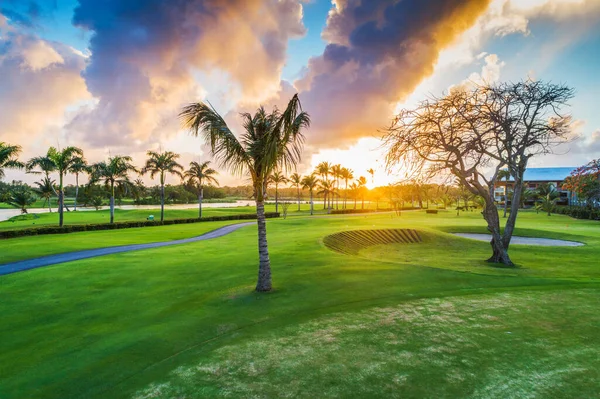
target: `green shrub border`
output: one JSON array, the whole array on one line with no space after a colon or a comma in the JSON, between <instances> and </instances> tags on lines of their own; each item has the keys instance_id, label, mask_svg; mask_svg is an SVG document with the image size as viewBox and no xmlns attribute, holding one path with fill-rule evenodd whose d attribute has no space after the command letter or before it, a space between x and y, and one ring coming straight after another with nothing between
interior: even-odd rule
<instances>
[{"instance_id":1,"label":"green shrub border","mask_svg":"<svg viewBox=\"0 0 600 399\"><path fill-rule=\"evenodd\" d=\"M363 214L367 213L386 212L394 211L396 209L392 208L380 208L376 210L374 209L351 209L333 210L332 209L331 214ZM400 209L398 209L403 211L408 210L416 210L421 208L413 207L404 207Z\"/></svg>"},{"instance_id":2,"label":"green shrub border","mask_svg":"<svg viewBox=\"0 0 600 399\"><path fill-rule=\"evenodd\" d=\"M55 234L65 234L77 232L110 230L145 227L162 226L169 225L219 221L242 220L254 220L257 218L256 214L238 214L240 215L216 216L201 218L170 219L162 222L158 221L135 221L95 224L69 225L61 227L57 226L49 226L12 230L0 231L0 239L4 239L28 236ZM265 213L266 218L277 218L281 215L275 212Z\"/></svg>"}]
</instances>

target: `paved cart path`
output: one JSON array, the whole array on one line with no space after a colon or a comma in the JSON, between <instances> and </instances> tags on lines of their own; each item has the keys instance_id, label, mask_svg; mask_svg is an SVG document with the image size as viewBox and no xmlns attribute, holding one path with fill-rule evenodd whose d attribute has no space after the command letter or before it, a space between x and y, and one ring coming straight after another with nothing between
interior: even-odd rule
<instances>
[{"instance_id":1,"label":"paved cart path","mask_svg":"<svg viewBox=\"0 0 600 399\"><path fill-rule=\"evenodd\" d=\"M125 252L164 247L169 246L196 242L221 237L231 233L243 227L257 224L253 221L225 226L199 236L184 239L160 242L109 247L78 251L52 255L20 261L4 264L0 264L0 275L4 275L46 266L78 260Z\"/></svg>"}]
</instances>

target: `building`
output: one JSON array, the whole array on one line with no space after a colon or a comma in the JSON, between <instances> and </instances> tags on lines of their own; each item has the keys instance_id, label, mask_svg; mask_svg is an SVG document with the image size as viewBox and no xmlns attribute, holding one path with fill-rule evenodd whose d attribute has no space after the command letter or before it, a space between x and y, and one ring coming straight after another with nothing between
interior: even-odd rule
<instances>
[{"instance_id":1,"label":"building","mask_svg":"<svg viewBox=\"0 0 600 399\"><path fill-rule=\"evenodd\" d=\"M562 182L577 168L573 167L554 167L552 168L529 168L525 171L524 178L526 188L532 190L536 190L540 184L549 184L555 187L559 194L557 205L569 205L571 200L571 192L562 189ZM503 180L497 182L494 191L494 195L495 201L503 203L505 197L507 186L510 193L512 184L514 186L514 180L512 177L507 181ZM533 205L533 201L529 201L526 205Z\"/></svg>"}]
</instances>

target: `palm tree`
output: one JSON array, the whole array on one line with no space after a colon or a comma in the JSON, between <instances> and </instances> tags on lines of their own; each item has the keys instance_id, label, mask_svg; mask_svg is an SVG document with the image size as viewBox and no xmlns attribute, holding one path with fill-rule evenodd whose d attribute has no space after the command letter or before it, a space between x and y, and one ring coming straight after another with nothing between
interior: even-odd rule
<instances>
[{"instance_id":1,"label":"palm tree","mask_svg":"<svg viewBox=\"0 0 600 399\"><path fill-rule=\"evenodd\" d=\"M367 180L364 176L360 176L358 180L357 181L357 185L358 189L361 194L362 200L362 209L364 209L365 192L366 188Z\"/></svg>"},{"instance_id":2,"label":"palm tree","mask_svg":"<svg viewBox=\"0 0 600 399\"><path fill-rule=\"evenodd\" d=\"M503 169L498 172L498 178L500 181L505 180L504 204L504 210L503 217L505 218L507 217L508 201L508 182L511 176L509 170L505 169Z\"/></svg>"},{"instance_id":3,"label":"palm tree","mask_svg":"<svg viewBox=\"0 0 600 399\"><path fill-rule=\"evenodd\" d=\"M221 164L237 174L248 173L252 179L257 212L259 255L259 265L257 291L271 291L272 282L267 240L264 201L268 176L275 170L287 170L297 165L300 160L304 137L301 131L310 126L310 116L302 110L297 94L292 97L283 113L276 108L269 114L261 106L254 115L247 113L242 114L243 124L245 131L239 140L231 131L224 120L213 107L202 102L189 105L183 109L180 115L186 128L196 135L202 133L206 142L210 145L213 156L220 160Z\"/></svg>"},{"instance_id":4,"label":"palm tree","mask_svg":"<svg viewBox=\"0 0 600 399\"><path fill-rule=\"evenodd\" d=\"M316 169L316 173L320 175L321 177L321 181L328 181L328 177L331 172L331 165L327 162L322 162L317 165ZM326 209L327 205L327 196L325 196L324 199L324 208L322 209Z\"/></svg>"},{"instance_id":5,"label":"palm tree","mask_svg":"<svg viewBox=\"0 0 600 399\"><path fill-rule=\"evenodd\" d=\"M275 184L275 198L276 212L278 212L278 190L279 184L284 184L288 182L288 181L287 177L283 176L285 175L279 171L274 171L273 174L269 176L268 182Z\"/></svg>"},{"instance_id":6,"label":"palm tree","mask_svg":"<svg viewBox=\"0 0 600 399\"><path fill-rule=\"evenodd\" d=\"M336 193L339 193L339 181L341 177L342 179L342 173L343 169L341 165L337 164L338 165L333 165L331 169L332 176L334 179L336 186ZM336 209L339 209L339 195L336 195Z\"/></svg>"},{"instance_id":7,"label":"palm tree","mask_svg":"<svg viewBox=\"0 0 600 399\"><path fill-rule=\"evenodd\" d=\"M132 159L130 156L118 156L109 157L108 162L102 161L91 166L92 173L89 185L97 181L103 180L110 193L110 224L114 223L115 191L115 186L126 186L131 184L128 175L129 172L138 172L134 165L131 163Z\"/></svg>"},{"instance_id":8,"label":"palm tree","mask_svg":"<svg viewBox=\"0 0 600 399\"><path fill-rule=\"evenodd\" d=\"M184 176L188 181L188 185L196 185L198 190L199 218L202 218L202 205L204 184L211 184L220 185L214 176L219 173L217 171L209 167L211 161L207 161L200 163L194 161L190 163L190 168L185 172Z\"/></svg>"},{"instance_id":9,"label":"palm tree","mask_svg":"<svg viewBox=\"0 0 600 399\"><path fill-rule=\"evenodd\" d=\"M350 185L350 191L354 200L354 209L358 208L357 207L357 200L360 189L360 188L356 182L355 182Z\"/></svg>"},{"instance_id":10,"label":"palm tree","mask_svg":"<svg viewBox=\"0 0 600 399\"><path fill-rule=\"evenodd\" d=\"M44 197L44 202L43 206L48 203L49 212L51 213L51 198L55 192L55 180L45 177L39 182L34 182L38 187L36 190L43 199Z\"/></svg>"},{"instance_id":11,"label":"palm tree","mask_svg":"<svg viewBox=\"0 0 600 399\"><path fill-rule=\"evenodd\" d=\"M301 207L301 197L300 192L302 184L302 178L298 173L294 173L290 176L289 180L294 188L295 186L297 190L297 193L298 211L300 211Z\"/></svg>"},{"instance_id":12,"label":"palm tree","mask_svg":"<svg viewBox=\"0 0 600 399\"><path fill-rule=\"evenodd\" d=\"M131 186L131 191L134 198L134 202L137 204L142 204L141 200L145 198L147 194L147 189L143 180L139 178L135 180Z\"/></svg>"},{"instance_id":13,"label":"palm tree","mask_svg":"<svg viewBox=\"0 0 600 399\"><path fill-rule=\"evenodd\" d=\"M345 209L347 205L348 189L348 182L354 178L352 169L344 168L342 170L342 176L340 176L344 179L345 183L345 192L344 203L343 208Z\"/></svg>"},{"instance_id":14,"label":"palm tree","mask_svg":"<svg viewBox=\"0 0 600 399\"><path fill-rule=\"evenodd\" d=\"M331 198L335 193L335 184L334 180L320 180L320 186L321 190L316 194L323 195L325 199L326 198Z\"/></svg>"},{"instance_id":15,"label":"palm tree","mask_svg":"<svg viewBox=\"0 0 600 399\"><path fill-rule=\"evenodd\" d=\"M168 151L160 153L153 151L147 151L148 158L145 165L140 172L143 175L149 172L152 179L158 174L160 179L161 201L161 217L160 221L164 222L164 210L165 194L164 189L166 177L168 173L176 175L183 179L183 166L176 161L181 155Z\"/></svg>"},{"instance_id":16,"label":"palm tree","mask_svg":"<svg viewBox=\"0 0 600 399\"><path fill-rule=\"evenodd\" d=\"M310 213L312 217L314 210L313 193L319 182L318 177L314 174L310 174L312 175L305 176L302 180L302 187L309 190L310 198Z\"/></svg>"},{"instance_id":17,"label":"palm tree","mask_svg":"<svg viewBox=\"0 0 600 399\"><path fill-rule=\"evenodd\" d=\"M51 175L49 174L56 170L56 166L54 162L46 155L44 156L40 156L32 158L26 163L26 173L39 174L43 173L47 179ZM35 170L38 167L39 171ZM57 193L54 194L58 195Z\"/></svg>"},{"instance_id":18,"label":"palm tree","mask_svg":"<svg viewBox=\"0 0 600 399\"><path fill-rule=\"evenodd\" d=\"M74 164L80 162L83 157L83 151L79 148L70 146L60 150L51 146L47 153L47 157L54 165L54 170L58 172L59 176L58 189L58 202L59 222L59 226L62 227L64 223L64 178Z\"/></svg>"},{"instance_id":19,"label":"palm tree","mask_svg":"<svg viewBox=\"0 0 600 399\"><path fill-rule=\"evenodd\" d=\"M371 168L367 170L367 174L368 172L371 176L373 186L374 184L374 178L375 170L372 168Z\"/></svg>"},{"instance_id":20,"label":"palm tree","mask_svg":"<svg viewBox=\"0 0 600 399\"><path fill-rule=\"evenodd\" d=\"M36 197L28 186L23 184L19 184L11 187L9 194L8 200L6 202L10 205L20 208L22 214L27 214L27 207L35 202L37 199Z\"/></svg>"},{"instance_id":21,"label":"palm tree","mask_svg":"<svg viewBox=\"0 0 600 399\"><path fill-rule=\"evenodd\" d=\"M74 202L74 211L77 211L77 202L79 190L79 175L82 173L86 173L90 170L86 160L82 156L74 162L69 169L69 172L74 174L76 179L76 188Z\"/></svg>"},{"instance_id":22,"label":"palm tree","mask_svg":"<svg viewBox=\"0 0 600 399\"><path fill-rule=\"evenodd\" d=\"M17 157L21 151L21 147L17 145L10 145L4 142L0 142L0 180L5 176L4 168L13 168L20 169L26 166L23 163L17 160Z\"/></svg>"}]
</instances>

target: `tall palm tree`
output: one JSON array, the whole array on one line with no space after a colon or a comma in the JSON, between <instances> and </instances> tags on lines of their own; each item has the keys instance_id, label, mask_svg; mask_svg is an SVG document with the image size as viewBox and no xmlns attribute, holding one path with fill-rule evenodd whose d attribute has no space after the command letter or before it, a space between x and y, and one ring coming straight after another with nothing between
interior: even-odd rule
<instances>
[{"instance_id":1,"label":"tall palm tree","mask_svg":"<svg viewBox=\"0 0 600 399\"><path fill-rule=\"evenodd\" d=\"M297 189L297 195L298 211L300 211L301 207L301 196L302 178L298 173L294 173L290 176L289 181L292 185L294 187Z\"/></svg>"},{"instance_id":2,"label":"tall palm tree","mask_svg":"<svg viewBox=\"0 0 600 399\"><path fill-rule=\"evenodd\" d=\"M4 142L0 142L0 180L5 176L4 168L11 168L20 169L26 166L22 163L16 159L21 151L21 147L17 145L10 145Z\"/></svg>"},{"instance_id":3,"label":"tall palm tree","mask_svg":"<svg viewBox=\"0 0 600 399\"><path fill-rule=\"evenodd\" d=\"M176 162L180 155L170 151L167 151L160 153L153 151L147 151L148 158L145 165L141 170L141 174L150 173L150 177L153 179L157 174L159 175L161 195L161 222L164 222L165 182L167 174L173 174L183 178L183 166Z\"/></svg>"},{"instance_id":4,"label":"tall palm tree","mask_svg":"<svg viewBox=\"0 0 600 399\"><path fill-rule=\"evenodd\" d=\"M280 184L284 184L288 182L287 178L284 174L279 171L274 171L272 175L270 175L268 181L269 183L273 183L275 186L275 198L276 212L278 212L278 188Z\"/></svg>"},{"instance_id":5,"label":"tall palm tree","mask_svg":"<svg viewBox=\"0 0 600 399\"><path fill-rule=\"evenodd\" d=\"M190 164L190 168L184 173L184 177L188 180L188 184L196 186L198 191L199 217L200 219L202 216L202 211L203 189L205 184L211 184L220 185L214 176L219 173L217 171L209 167L211 161L206 161L202 163L192 161Z\"/></svg>"},{"instance_id":6,"label":"tall palm tree","mask_svg":"<svg viewBox=\"0 0 600 399\"><path fill-rule=\"evenodd\" d=\"M81 157L74 162L69 169L69 172L74 174L76 179L76 186L74 202L74 211L77 211L77 202L79 191L79 175L82 173L87 173L89 170L89 166L85 158Z\"/></svg>"},{"instance_id":7,"label":"tall palm tree","mask_svg":"<svg viewBox=\"0 0 600 399\"><path fill-rule=\"evenodd\" d=\"M362 209L364 209L365 192L366 188L367 180L364 176L360 176L356 183L357 183L358 189L361 194L362 200Z\"/></svg>"},{"instance_id":8,"label":"tall palm tree","mask_svg":"<svg viewBox=\"0 0 600 399\"><path fill-rule=\"evenodd\" d=\"M374 178L375 170L372 168L371 168L367 170L367 174L368 172L371 176L372 183L374 186Z\"/></svg>"},{"instance_id":9,"label":"tall palm tree","mask_svg":"<svg viewBox=\"0 0 600 399\"><path fill-rule=\"evenodd\" d=\"M356 182L354 182L349 186L350 190L350 194L351 193L354 200L354 209L358 208L357 207L357 201L360 188Z\"/></svg>"},{"instance_id":10,"label":"tall palm tree","mask_svg":"<svg viewBox=\"0 0 600 399\"><path fill-rule=\"evenodd\" d=\"M32 158L26 162L26 173L39 174L43 173L47 179L51 175L49 174L56 170L56 166L54 162L46 155L44 156L40 156ZM38 168L40 170L34 170Z\"/></svg>"},{"instance_id":11,"label":"tall palm tree","mask_svg":"<svg viewBox=\"0 0 600 399\"><path fill-rule=\"evenodd\" d=\"M78 162L83 158L83 151L79 148L70 146L60 150L51 146L47 153L47 157L52 161L55 166L55 171L58 172L59 177L58 186L58 202L59 222L59 226L63 227L64 221L64 183L63 181L65 176L73 165Z\"/></svg>"},{"instance_id":12,"label":"tall palm tree","mask_svg":"<svg viewBox=\"0 0 600 399\"><path fill-rule=\"evenodd\" d=\"M35 190L43 199L44 197L44 202L43 207L48 202L49 213L52 213L51 206L51 198L56 190L54 189L55 184L55 180L53 180L45 176L40 182L34 182L39 187Z\"/></svg>"},{"instance_id":13,"label":"tall palm tree","mask_svg":"<svg viewBox=\"0 0 600 399\"><path fill-rule=\"evenodd\" d=\"M310 215L312 216L314 213L314 205L313 196L314 190L318 185L319 181L316 175L315 174L311 174L311 175L306 176L301 180L302 187L309 190L310 198Z\"/></svg>"},{"instance_id":14,"label":"tall palm tree","mask_svg":"<svg viewBox=\"0 0 600 399\"><path fill-rule=\"evenodd\" d=\"M226 167L236 174L248 173L252 180L257 210L259 265L257 291L271 291L272 282L267 240L264 201L268 176L275 170L288 170L296 165L300 160L304 137L301 131L310 126L310 116L302 110L298 96L294 95L283 112L276 108L269 114L261 106L254 115L247 113L242 114L243 124L245 131L238 139L232 132L224 120L213 107L202 102L189 105L181 111L184 126L196 135L202 134L205 140L211 147L212 154Z\"/></svg>"},{"instance_id":15,"label":"tall palm tree","mask_svg":"<svg viewBox=\"0 0 600 399\"><path fill-rule=\"evenodd\" d=\"M352 170L347 168L343 168L342 171L342 179L344 179L345 183L345 194L343 208L345 209L347 205L348 189L348 182L354 178L353 172Z\"/></svg>"},{"instance_id":16,"label":"tall palm tree","mask_svg":"<svg viewBox=\"0 0 600 399\"><path fill-rule=\"evenodd\" d=\"M509 170L507 169L503 169L498 172L498 180L502 181L503 178L505 181L504 203L504 207L503 216L505 218L507 217L508 201L508 182L511 176Z\"/></svg>"},{"instance_id":17,"label":"tall palm tree","mask_svg":"<svg viewBox=\"0 0 600 399\"><path fill-rule=\"evenodd\" d=\"M91 169L92 173L91 174L90 185L98 181L104 181L105 186L110 190L110 224L114 223L115 193L115 186L123 187L131 184L128 175L129 172L139 172L132 163L132 158L129 156L118 156L109 157L108 162L103 161L92 165Z\"/></svg>"},{"instance_id":18,"label":"tall palm tree","mask_svg":"<svg viewBox=\"0 0 600 399\"><path fill-rule=\"evenodd\" d=\"M339 187L340 179L342 178L343 168L340 164L337 164L332 166L332 170L331 170L336 186L336 193L339 193ZM339 195L336 195L336 209L339 209Z\"/></svg>"},{"instance_id":19,"label":"tall palm tree","mask_svg":"<svg viewBox=\"0 0 600 399\"><path fill-rule=\"evenodd\" d=\"M317 165L316 169L316 173L320 175L321 177L321 181L328 181L329 174L331 173L331 169L332 167L330 163L326 162L322 162ZM325 196L324 199L324 206L323 210L327 208L327 196Z\"/></svg>"}]
</instances>

